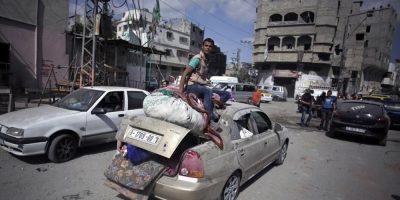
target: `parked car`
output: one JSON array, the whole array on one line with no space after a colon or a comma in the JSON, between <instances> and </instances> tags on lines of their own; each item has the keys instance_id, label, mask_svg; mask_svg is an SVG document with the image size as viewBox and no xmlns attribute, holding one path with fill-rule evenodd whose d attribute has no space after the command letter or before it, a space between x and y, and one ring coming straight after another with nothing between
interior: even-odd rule
<instances>
[{"instance_id":1,"label":"parked car","mask_svg":"<svg viewBox=\"0 0 400 200\"><path fill-rule=\"evenodd\" d=\"M287 88L283 86L277 86L259 85L258 87L261 89L265 90L270 93L272 94L272 96L273 100L278 101L286 101L287 99L288 91L287 93Z\"/></svg>"},{"instance_id":2,"label":"parked car","mask_svg":"<svg viewBox=\"0 0 400 200\"><path fill-rule=\"evenodd\" d=\"M223 110L216 110L220 115L219 124L222 129L219 133L222 139L223 145L222 150L204 135L198 133L196 134L187 129L165 121L147 117L137 117L121 124L121 128L117 135L119 139L145 150L166 158L165 163L169 167L166 171L155 183L152 196L162 199L186 200L221 199L236 199L239 192L238 188L268 165L274 163L278 165L283 163L286 157L289 141L287 129L279 124L271 122L267 115L256 106L233 102ZM138 173L147 174L143 171Z\"/></svg>"},{"instance_id":3,"label":"parked car","mask_svg":"<svg viewBox=\"0 0 400 200\"><path fill-rule=\"evenodd\" d=\"M386 145L386 140L390 124L390 119L386 112L382 103L370 101L350 100L342 101L337 104L337 108L336 112L334 112L330 127L328 134L334 136L336 132L338 132L366 137L374 138L378 141L380 145Z\"/></svg>"},{"instance_id":4,"label":"parked car","mask_svg":"<svg viewBox=\"0 0 400 200\"><path fill-rule=\"evenodd\" d=\"M399 127L400 125L400 102L386 102L385 101L384 106L389 117L390 117L391 125L392 128Z\"/></svg>"},{"instance_id":5,"label":"parked car","mask_svg":"<svg viewBox=\"0 0 400 200\"><path fill-rule=\"evenodd\" d=\"M252 84L242 83L218 83L214 88L220 89L223 90L229 90L231 93L231 100L233 101L245 103L252 104L252 93L255 91L256 87L256 86Z\"/></svg>"},{"instance_id":6,"label":"parked car","mask_svg":"<svg viewBox=\"0 0 400 200\"><path fill-rule=\"evenodd\" d=\"M261 94L262 94L261 98L261 102L271 102L272 100L272 94L268 92L265 90L261 90Z\"/></svg>"},{"instance_id":7,"label":"parked car","mask_svg":"<svg viewBox=\"0 0 400 200\"><path fill-rule=\"evenodd\" d=\"M25 156L41 154L46 154L51 161L56 162L63 162L74 158L78 147L114 141L116 132L121 121L124 116L131 116L144 115L142 108L143 99L150 93L144 90L122 87L107 87L97 86L95 87L86 87L73 92L51 105L45 105L38 107L26 109L0 115L0 147L4 150L19 156Z\"/></svg>"}]
</instances>

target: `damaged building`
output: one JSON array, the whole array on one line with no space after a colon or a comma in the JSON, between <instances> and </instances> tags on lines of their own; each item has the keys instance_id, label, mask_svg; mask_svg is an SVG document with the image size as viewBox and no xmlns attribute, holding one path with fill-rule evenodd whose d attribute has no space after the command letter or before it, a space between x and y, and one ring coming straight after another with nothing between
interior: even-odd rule
<instances>
[{"instance_id":1,"label":"damaged building","mask_svg":"<svg viewBox=\"0 0 400 200\"><path fill-rule=\"evenodd\" d=\"M317 0L282 0L278 1L270 0L259 0L257 4L253 58L255 67L259 70L258 84L269 85L281 85L287 87L290 98L311 86L320 86L337 88L341 92L347 94L362 92L380 91L380 84L388 68L394 32L394 27L397 14L390 4L367 10L363 8L363 1Z\"/></svg>"}]
</instances>

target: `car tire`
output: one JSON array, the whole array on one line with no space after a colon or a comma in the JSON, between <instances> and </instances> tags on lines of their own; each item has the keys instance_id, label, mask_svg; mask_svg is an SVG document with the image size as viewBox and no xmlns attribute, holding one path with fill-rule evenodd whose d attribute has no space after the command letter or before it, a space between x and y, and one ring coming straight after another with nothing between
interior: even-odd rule
<instances>
[{"instance_id":1,"label":"car tire","mask_svg":"<svg viewBox=\"0 0 400 200\"><path fill-rule=\"evenodd\" d=\"M253 103L252 98L248 98L247 103L251 105L253 105Z\"/></svg>"},{"instance_id":2,"label":"car tire","mask_svg":"<svg viewBox=\"0 0 400 200\"><path fill-rule=\"evenodd\" d=\"M230 176L225 184L223 189L221 193L220 200L235 200L237 197L239 193L240 185L240 177L239 173L236 172Z\"/></svg>"},{"instance_id":3,"label":"car tire","mask_svg":"<svg viewBox=\"0 0 400 200\"><path fill-rule=\"evenodd\" d=\"M78 144L76 139L71 135L66 134L62 134L54 138L51 142L50 146L48 150L48 159L51 161L56 163L65 162L75 157L77 150Z\"/></svg>"},{"instance_id":4,"label":"car tire","mask_svg":"<svg viewBox=\"0 0 400 200\"><path fill-rule=\"evenodd\" d=\"M282 146L280 150L277 158L275 162L275 165L279 165L283 164L285 159L287 155L288 144L286 141L283 146Z\"/></svg>"},{"instance_id":5,"label":"car tire","mask_svg":"<svg viewBox=\"0 0 400 200\"><path fill-rule=\"evenodd\" d=\"M385 137L384 138L377 141L378 143L378 145L382 146L386 146L387 140L387 136Z\"/></svg>"}]
</instances>

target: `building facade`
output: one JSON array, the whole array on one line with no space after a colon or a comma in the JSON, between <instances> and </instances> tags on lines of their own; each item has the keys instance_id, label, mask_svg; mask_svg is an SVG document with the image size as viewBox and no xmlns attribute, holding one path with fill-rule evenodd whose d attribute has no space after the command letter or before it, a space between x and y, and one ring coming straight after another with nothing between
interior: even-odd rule
<instances>
[{"instance_id":1,"label":"building facade","mask_svg":"<svg viewBox=\"0 0 400 200\"><path fill-rule=\"evenodd\" d=\"M52 70L53 68L57 79L62 81L66 77L68 62L68 56L66 52L66 41L65 30L67 25L68 13L68 1L62 0L47 1L37 0L17 0L13 1L8 1L0 6L0 86L8 87L17 92L23 92L25 88L36 89L44 88ZM53 74L51 87L55 87L55 82Z\"/></svg>"},{"instance_id":2,"label":"building facade","mask_svg":"<svg viewBox=\"0 0 400 200\"><path fill-rule=\"evenodd\" d=\"M257 4L253 58L255 66L258 70L258 84L287 86L289 98L301 92L310 86L321 86L338 88L341 92L349 94L369 89L374 85L379 85L383 76L387 69L394 30L394 21L397 15L389 5L369 11L362 11L362 1L318 0L310 0L306 1L298 0L282 0L278 1L270 0L258 0ZM383 28L388 31L383 34L374 33Z\"/></svg>"}]
</instances>

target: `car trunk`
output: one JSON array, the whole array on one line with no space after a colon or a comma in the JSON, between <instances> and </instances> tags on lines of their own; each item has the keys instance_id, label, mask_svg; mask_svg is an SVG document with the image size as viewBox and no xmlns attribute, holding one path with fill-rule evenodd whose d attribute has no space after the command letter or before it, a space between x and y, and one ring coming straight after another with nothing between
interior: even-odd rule
<instances>
[{"instance_id":1,"label":"car trunk","mask_svg":"<svg viewBox=\"0 0 400 200\"><path fill-rule=\"evenodd\" d=\"M170 176L174 176L178 173L181 161L185 152L194 147L209 140L201 135L191 133L190 130L164 121L144 116L140 116L128 120L124 120L121 125L121 129L117 134L117 139L121 141L138 147L151 155L147 158L139 163L133 164L130 161L129 164L120 164L127 161L119 161L114 158L112 163L105 173L106 177L117 185L122 186L129 190L132 189L137 191L141 191L149 187L160 177L164 175ZM118 191L117 188L108 186ZM120 175L117 171L121 171Z\"/></svg>"},{"instance_id":2,"label":"car trunk","mask_svg":"<svg viewBox=\"0 0 400 200\"><path fill-rule=\"evenodd\" d=\"M341 120L341 121L351 123L365 125L372 125L376 123L378 118L382 116L383 116L383 112L382 108L378 105L358 102L357 103L353 102L343 102L338 108L336 116Z\"/></svg>"}]
</instances>

